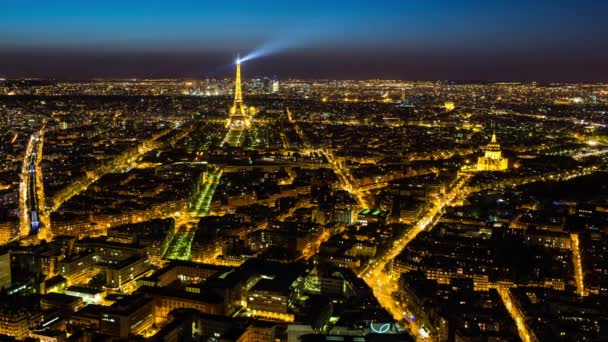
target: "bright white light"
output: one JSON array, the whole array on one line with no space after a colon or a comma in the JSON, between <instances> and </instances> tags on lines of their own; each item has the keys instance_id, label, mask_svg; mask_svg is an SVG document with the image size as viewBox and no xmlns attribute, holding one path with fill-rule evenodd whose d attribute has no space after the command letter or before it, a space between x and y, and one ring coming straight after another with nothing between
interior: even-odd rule
<instances>
[{"instance_id":1,"label":"bright white light","mask_svg":"<svg viewBox=\"0 0 608 342\"><path fill-rule=\"evenodd\" d=\"M419 332L420 336L424 339L429 337L430 336L428 332L425 327L421 327L419 330Z\"/></svg>"}]
</instances>

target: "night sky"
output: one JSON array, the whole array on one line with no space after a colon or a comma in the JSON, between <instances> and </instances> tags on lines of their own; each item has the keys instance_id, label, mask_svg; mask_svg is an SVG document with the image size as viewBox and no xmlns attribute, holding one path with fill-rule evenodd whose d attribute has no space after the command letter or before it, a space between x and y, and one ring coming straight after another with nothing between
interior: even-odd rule
<instances>
[{"instance_id":1,"label":"night sky","mask_svg":"<svg viewBox=\"0 0 608 342\"><path fill-rule=\"evenodd\" d=\"M0 77L48 77L62 79L84 79L96 77L223 77L234 73L229 64L239 51L243 56L253 53L257 56L243 64L244 77L262 76L353 79L378 78L417 80L566 80L608 81L608 1L594 0L493 0L482 1L436 0L334 0L282 1L198 0L194 1L64 0L0 0Z\"/></svg>"}]
</instances>

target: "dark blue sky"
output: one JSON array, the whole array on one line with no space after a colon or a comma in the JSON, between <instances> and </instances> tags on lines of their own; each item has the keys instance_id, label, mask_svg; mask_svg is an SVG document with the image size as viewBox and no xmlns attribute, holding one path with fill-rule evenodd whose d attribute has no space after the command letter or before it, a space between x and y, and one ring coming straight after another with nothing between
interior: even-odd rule
<instances>
[{"instance_id":1,"label":"dark blue sky","mask_svg":"<svg viewBox=\"0 0 608 342\"><path fill-rule=\"evenodd\" d=\"M282 78L293 77L438 79L499 80L528 79L551 80L608 80L608 26L604 17L608 11L608 1L514 0L476 1L468 0L385 0L231 1L183 0L161 1L30 0L26 1L2 1L0 16L0 76L13 77L30 76L64 78L114 77L223 76L230 71L225 66L239 50L243 54L260 51L261 56L248 62L242 71L249 76L276 75Z\"/></svg>"}]
</instances>

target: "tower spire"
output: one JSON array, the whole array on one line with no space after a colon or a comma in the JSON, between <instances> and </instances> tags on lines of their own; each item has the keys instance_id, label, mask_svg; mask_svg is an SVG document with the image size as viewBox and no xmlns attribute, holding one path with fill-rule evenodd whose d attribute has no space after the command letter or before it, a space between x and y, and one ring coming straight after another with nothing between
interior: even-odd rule
<instances>
[{"instance_id":1,"label":"tower spire","mask_svg":"<svg viewBox=\"0 0 608 342\"><path fill-rule=\"evenodd\" d=\"M234 94L234 101L232 106L230 109L230 119L227 126L234 127L240 127L245 128L249 126L250 122L249 114L243 101L241 78L241 63L240 54L237 54L236 67L236 72Z\"/></svg>"},{"instance_id":2,"label":"tower spire","mask_svg":"<svg viewBox=\"0 0 608 342\"><path fill-rule=\"evenodd\" d=\"M231 114L238 114L243 115L245 114L245 110L242 97L241 74L241 65L240 54L237 54L236 74L235 87L235 96L233 106L231 110Z\"/></svg>"}]
</instances>

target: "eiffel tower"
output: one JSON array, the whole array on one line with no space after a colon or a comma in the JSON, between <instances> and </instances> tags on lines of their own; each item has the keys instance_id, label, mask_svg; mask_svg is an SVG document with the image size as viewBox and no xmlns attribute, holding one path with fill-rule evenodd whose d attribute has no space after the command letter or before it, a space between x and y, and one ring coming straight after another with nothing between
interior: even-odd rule
<instances>
[{"instance_id":1,"label":"eiffel tower","mask_svg":"<svg viewBox=\"0 0 608 342\"><path fill-rule=\"evenodd\" d=\"M230 110L230 118L229 122L228 127L237 129L239 128L243 129L249 127L250 119L248 114L247 109L243 101L242 95L241 76L241 62L240 57L237 57L236 68L235 95L233 104Z\"/></svg>"}]
</instances>

